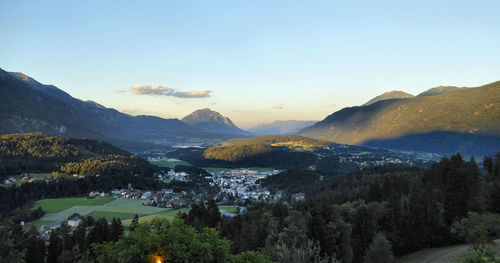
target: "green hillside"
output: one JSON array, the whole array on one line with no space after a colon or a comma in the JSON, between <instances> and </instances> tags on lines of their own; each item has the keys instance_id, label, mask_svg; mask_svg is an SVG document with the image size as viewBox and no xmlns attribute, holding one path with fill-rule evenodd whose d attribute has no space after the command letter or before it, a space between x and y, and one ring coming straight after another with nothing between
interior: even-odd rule
<instances>
[{"instance_id":1,"label":"green hillside","mask_svg":"<svg viewBox=\"0 0 500 263\"><path fill-rule=\"evenodd\" d=\"M370 105L379 101L395 99L400 99L411 98L415 97L415 96L405 92L401 91L391 91L385 93L370 100L364 104L362 105L364 106L366 106Z\"/></svg>"},{"instance_id":2,"label":"green hillside","mask_svg":"<svg viewBox=\"0 0 500 263\"><path fill-rule=\"evenodd\" d=\"M298 167L306 167L314 162L315 156L310 152L315 149L332 143L329 142L293 135L268 135L266 136L260 136L238 139L233 139L219 144L204 151L202 157L203 159L193 162L205 167L217 165L221 167L252 167L256 166L265 167L283 168Z\"/></svg>"},{"instance_id":3,"label":"green hillside","mask_svg":"<svg viewBox=\"0 0 500 263\"><path fill-rule=\"evenodd\" d=\"M450 141L449 143L458 147L463 143L467 143L468 136L500 136L500 81L474 88L459 89L440 95L418 97L411 99L382 101L366 106L346 108L336 112L314 125L302 131L302 135L318 139L334 141L338 143L355 144L364 144L374 140L385 140L403 137L408 135L423 134L435 132L450 132L468 135ZM428 144L427 137L417 143L423 145ZM499 149L491 149L492 152Z\"/></svg>"},{"instance_id":4,"label":"green hillside","mask_svg":"<svg viewBox=\"0 0 500 263\"><path fill-rule=\"evenodd\" d=\"M93 140L81 139L68 139L54 136L50 136L40 133L28 133L26 134L10 134L0 136L0 177L27 172L54 172L59 171L64 173L73 174L73 173L84 174L128 172L147 173L151 168L148 162L114 146L110 144Z\"/></svg>"},{"instance_id":5,"label":"green hillside","mask_svg":"<svg viewBox=\"0 0 500 263\"><path fill-rule=\"evenodd\" d=\"M219 146L240 145L262 144L272 146L286 146L291 149L299 149L300 147L307 148L315 148L331 144L329 141L323 140L314 139L302 136L294 135L266 135L262 136L257 136L246 138L238 138L229 140L219 144Z\"/></svg>"},{"instance_id":6,"label":"green hillside","mask_svg":"<svg viewBox=\"0 0 500 263\"><path fill-rule=\"evenodd\" d=\"M310 151L323 146L330 144L330 142L322 140L318 140L301 136L293 135L267 135L263 136L258 136L247 138L232 139L228 141L219 144L206 150L203 155L207 159L212 159L230 161L236 161L255 156L277 152L281 152L285 149L296 151Z\"/></svg>"},{"instance_id":7,"label":"green hillside","mask_svg":"<svg viewBox=\"0 0 500 263\"><path fill-rule=\"evenodd\" d=\"M460 89L459 87L451 86L437 86L439 87L432 88L417 95L419 97L427 96L431 96L448 93L456 90Z\"/></svg>"}]
</instances>

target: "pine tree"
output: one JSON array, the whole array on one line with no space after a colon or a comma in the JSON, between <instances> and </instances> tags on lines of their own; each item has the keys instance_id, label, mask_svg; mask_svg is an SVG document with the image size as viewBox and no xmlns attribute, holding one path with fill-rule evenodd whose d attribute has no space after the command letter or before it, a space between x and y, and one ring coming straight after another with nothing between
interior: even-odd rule
<instances>
[{"instance_id":1,"label":"pine tree","mask_svg":"<svg viewBox=\"0 0 500 263\"><path fill-rule=\"evenodd\" d=\"M394 256L392 250L392 246L382 233L378 233L375 237L366 254L364 258L364 263L382 263L380 262L389 263L394 262Z\"/></svg>"},{"instance_id":2,"label":"pine tree","mask_svg":"<svg viewBox=\"0 0 500 263\"><path fill-rule=\"evenodd\" d=\"M45 253L45 245L43 241L44 240L41 240L35 227L33 227L28 231L27 236L27 238L24 243L25 246L27 250L26 258L26 262L40 263L44 263Z\"/></svg>"},{"instance_id":3,"label":"pine tree","mask_svg":"<svg viewBox=\"0 0 500 263\"><path fill-rule=\"evenodd\" d=\"M207 226L210 227L217 227L217 225L221 220L221 214L219 209L216 203L213 199L211 199L208 204L208 211Z\"/></svg>"},{"instance_id":4,"label":"pine tree","mask_svg":"<svg viewBox=\"0 0 500 263\"><path fill-rule=\"evenodd\" d=\"M139 223L139 218L137 214L136 213L132 221L129 229L131 233L132 232L135 231L135 230L137 227Z\"/></svg>"},{"instance_id":5,"label":"pine tree","mask_svg":"<svg viewBox=\"0 0 500 263\"><path fill-rule=\"evenodd\" d=\"M52 230L50 234L49 239L49 244L47 250L48 253L47 258L47 263L57 263L57 258L60 254L62 251L62 242L58 235L56 230Z\"/></svg>"},{"instance_id":6,"label":"pine tree","mask_svg":"<svg viewBox=\"0 0 500 263\"><path fill-rule=\"evenodd\" d=\"M110 236L109 240L113 242L115 242L119 240L123 233L123 227L121 222L120 219L113 218L110 230Z\"/></svg>"}]
</instances>

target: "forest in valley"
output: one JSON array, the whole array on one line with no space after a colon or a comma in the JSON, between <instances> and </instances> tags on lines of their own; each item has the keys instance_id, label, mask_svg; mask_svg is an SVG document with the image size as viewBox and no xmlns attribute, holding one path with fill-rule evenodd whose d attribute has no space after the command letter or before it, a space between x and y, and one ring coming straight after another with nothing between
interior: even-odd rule
<instances>
[{"instance_id":1,"label":"forest in valley","mask_svg":"<svg viewBox=\"0 0 500 263\"><path fill-rule=\"evenodd\" d=\"M5 260L13 257L22 258L29 262L146 262L152 258L157 257L168 262L182 262L200 258L206 262L394 262L398 257L421 249L439 247L463 243L472 243L475 250L470 260L477 258L491 261L463 261L468 262L496 262L495 254L490 245L500 234L500 155L486 157L481 168L473 158L465 160L458 153L426 168L388 166L374 168L337 176L321 176L315 172L296 170L288 171L266 179L266 185L282 190L284 196L299 191L306 191L306 200L269 203L249 202L246 210L231 218L221 216L214 199L207 203L193 204L188 212L180 215L172 222L165 220L155 220L145 223L134 222L128 233L115 229L99 220L84 218L89 227L100 225L102 236L78 231L71 233L64 229L54 231L47 245L38 239L36 230L19 231L20 226L13 221L14 210L10 213L3 213L1 227L3 256ZM186 251L183 247L193 248ZM302 183L312 180L310 184Z\"/></svg>"}]
</instances>

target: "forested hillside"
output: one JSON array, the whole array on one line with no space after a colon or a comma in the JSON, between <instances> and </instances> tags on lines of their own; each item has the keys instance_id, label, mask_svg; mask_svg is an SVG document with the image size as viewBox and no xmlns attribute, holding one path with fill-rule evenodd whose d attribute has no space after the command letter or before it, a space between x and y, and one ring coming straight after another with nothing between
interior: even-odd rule
<instances>
[{"instance_id":1,"label":"forested hillside","mask_svg":"<svg viewBox=\"0 0 500 263\"><path fill-rule=\"evenodd\" d=\"M365 106L344 108L330 115L323 120L310 127L303 130L300 135L341 143L363 145L402 150L431 152L449 154L460 152L465 155L483 156L494 153L500 149L495 149L492 145L500 145L500 80L480 87L446 90L450 92L429 92L433 95L424 95L409 99L389 100L380 101L370 105Z\"/></svg>"},{"instance_id":2,"label":"forested hillside","mask_svg":"<svg viewBox=\"0 0 500 263\"><path fill-rule=\"evenodd\" d=\"M293 209L280 204L259 207L223 223L221 233L233 241L232 250L235 253L248 250L261 250L272 259L281 262L328 262L332 258L345 262L370 262L391 262L395 258L425 248L438 247L473 241L479 252L494 239L500 237L500 153L495 158L489 157L485 158L486 172L482 173L474 160L466 161L459 155L444 159L425 170L418 168L379 167L350 174L337 180L325 181L306 195L306 201L293 203ZM296 191L300 190L300 171L284 173L266 180L269 186ZM305 170L304 177L317 179L318 175ZM290 176L290 181L285 180L285 176Z\"/></svg>"},{"instance_id":3,"label":"forested hillside","mask_svg":"<svg viewBox=\"0 0 500 263\"><path fill-rule=\"evenodd\" d=\"M0 138L0 177L10 175L26 172L52 172L75 173L86 175L100 173L139 173L144 174L151 173L152 169L148 162L140 158L136 157L125 151L115 147L110 144L93 140L81 139L68 139L60 137L50 136L40 133L28 133L26 134L16 134L2 135Z\"/></svg>"}]
</instances>

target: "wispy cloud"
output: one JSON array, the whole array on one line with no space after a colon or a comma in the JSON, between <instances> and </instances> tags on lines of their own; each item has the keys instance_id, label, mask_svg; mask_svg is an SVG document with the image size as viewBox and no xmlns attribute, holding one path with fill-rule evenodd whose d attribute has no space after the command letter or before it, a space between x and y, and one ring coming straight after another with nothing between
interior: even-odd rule
<instances>
[{"instance_id":1,"label":"wispy cloud","mask_svg":"<svg viewBox=\"0 0 500 263\"><path fill-rule=\"evenodd\" d=\"M170 96L180 98L205 98L210 97L212 90L203 90L183 91L179 91L174 89L159 85L140 85L132 87L130 90L133 95L140 95L163 96Z\"/></svg>"},{"instance_id":2,"label":"wispy cloud","mask_svg":"<svg viewBox=\"0 0 500 263\"><path fill-rule=\"evenodd\" d=\"M128 91L125 89L118 89L120 90L116 90L113 92L118 93L124 93Z\"/></svg>"}]
</instances>

